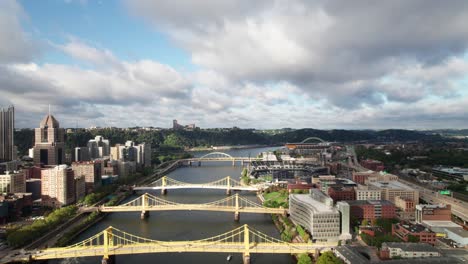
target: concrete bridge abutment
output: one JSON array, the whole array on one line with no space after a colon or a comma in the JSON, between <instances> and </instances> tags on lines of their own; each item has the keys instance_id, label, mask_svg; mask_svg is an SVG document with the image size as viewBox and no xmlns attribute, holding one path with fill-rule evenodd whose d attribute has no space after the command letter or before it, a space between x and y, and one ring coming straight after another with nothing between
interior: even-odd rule
<instances>
[{"instance_id":1,"label":"concrete bridge abutment","mask_svg":"<svg viewBox=\"0 0 468 264\"><path fill-rule=\"evenodd\" d=\"M244 254L243 255L243 264L250 264L250 255Z\"/></svg>"},{"instance_id":2,"label":"concrete bridge abutment","mask_svg":"<svg viewBox=\"0 0 468 264\"><path fill-rule=\"evenodd\" d=\"M239 212L235 212L234 215L234 220L237 222L241 221L240 220L240 213Z\"/></svg>"},{"instance_id":3,"label":"concrete bridge abutment","mask_svg":"<svg viewBox=\"0 0 468 264\"><path fill-rule=\"evenodd\" d=\"M101 264L116 264L116 260L115 255L109 255L109 257L107 258L103 257L102 262L101 260Z\"/></svg>"},{"instance_id":4,"label":"concrete bridge abutment","mask_svg":"<svg viewBox=\"0 0 468 264\"><path fill-rule=\"evenodd\" d=\"M149 211L142 211L140 216L141 220L143 220L149 217Z\"/></svg>"}]
</instances>

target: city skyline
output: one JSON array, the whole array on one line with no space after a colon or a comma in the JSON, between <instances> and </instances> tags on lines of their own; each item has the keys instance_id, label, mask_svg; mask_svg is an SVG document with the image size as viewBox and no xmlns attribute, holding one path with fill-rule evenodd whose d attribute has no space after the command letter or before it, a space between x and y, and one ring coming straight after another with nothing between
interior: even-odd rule
<instances>
[{"instance_id":1,"label":"city skyline","mask_svg":"<svg viewBox=\"0 0 468 264\"><path fill-rule=\"evenodd\" d=\"M468 114L468 29L463 22L468 21L468 2L453 0L446 4L435 1L408 1L378 2L371 6L364 1L287 1L246 1L228 2L208 0L174 4L169 1L106 1L74 0L24 1L4 0L0 5L0 106L15 105L15 128L34 128L48 111L48 105L52 104L52 113L64 127L132 127L136 126L171 127L173 118L184 124L194 123L201 128L232 127L267 129L288 127L297 128L310 127L320 129L381 129L392 128L415 129L467 128Z\"/></svg>"}]
</instances>

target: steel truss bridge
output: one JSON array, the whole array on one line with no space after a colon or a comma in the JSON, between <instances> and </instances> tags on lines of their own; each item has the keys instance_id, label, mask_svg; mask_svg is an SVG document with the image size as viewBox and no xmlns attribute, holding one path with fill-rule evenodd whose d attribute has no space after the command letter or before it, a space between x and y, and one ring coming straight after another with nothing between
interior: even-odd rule
<instances>
[{"instance_id":1,"label":"steel truss bridge","mask_svg":"<svg viewBox=\"0 0 468 264\"><path fill-rule=\"evenodd\" d=\"M95 208L102 212L112 213L113 212L141 212L141 219L148 217L150 211L179 211L183 210L192 211L205 211L228 212L233 212L236 221L240 220L240 213L252 213L275 214L281 214L285 215L289 212L284 208L268 208L247 199L236 194L217 201L201 204L186 204L178 203L159 198L150 194L146 193L133 200L124 204L115 206L102 206Z\"/></svg>"},{"instance_id":2,"label":"steel truss bridge","mask_svg":"<svg viewBox=\"0 0 468 264\"><path fill-rule=\"evenodd\" d=\"M57 259L86 257L95 256L103 256L103 263L114 263L116 255L157 253L184 252L229 253L242 253L245 264L250 263L250 253L257 253L286 254L297 254L304 253L317 254L322 251L329 250L335 246L331 244L289 243L279 240L252 228L247 225L244 225L223 234L204 239L191 241L162 241L144 238L128 233L113 227L109 227L97 234L87 239L75 244L65 247L44 249L39 251L27 252L22 255L18 255L12 260L17 261L27 261Z\"/></svg>"},{"instance_id":3,"label":"steel truss bridge","mask_svg":"<svg viewBox=\"0 0 468 264\"><path fill-rule=\"evenodd\" d=\"M232 162L232 164L234 167L236 162L240 162L242 166L245 163L249 163L252 161L260 160L258 158L244 157L235 157L223 152L211 152L201 157L193 158L186 159L191 166L193 162L198 162L199 166L202 162L206 161L213 162Z\"/></svg>"},{"instance_id":4,"label":"steel truss bridge","mask_svg":"<svg viewBox=\"0 0 468 264\"><path fill-rule=\"evenodd\" d=\"M261 186L244 186L238 181L228 176L222 179L207 183L203 183L199 184L182 182L165 176L160 179L152 183L148 186L141 186L132 188L136 191L145 190L161 190L161 194L166 194L167 190L174 189L219 189L226 190L226 194L230 194L231 190L240 191L259 191L261 188Z\"/></svg>"}]
</instances>

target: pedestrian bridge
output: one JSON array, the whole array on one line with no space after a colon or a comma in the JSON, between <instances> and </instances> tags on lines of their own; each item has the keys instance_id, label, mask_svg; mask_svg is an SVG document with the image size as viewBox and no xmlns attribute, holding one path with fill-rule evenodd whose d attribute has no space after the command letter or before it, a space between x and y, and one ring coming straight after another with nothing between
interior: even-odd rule
<instances>
[{"instance_id":1,"label":"pedestrian bridge","mask_svg":"<svg viewBox=\"0 0 468 264\"><path fill-rule=\"evenodd\" d=\"M71 258L76 258L96 256L103 256L103 263L107 264L115 261L115 255L159 253L179 252L228 253L243 253L244 264L250 263L250 254L255 253L284 254L297 254L302 253L317 254L322 251L330 250L335 245L325 244L299 243L288 243L270 236L252 228L247 225L244 225L223 234L204 239L189 241L161 241L140 237L126 232L113 227L109 227L95 235L78 243L66 247L52 248L31 252L25 252L24 254L13 257L11 261L28 261Z\"/></svg>"},{"instance_id":2,"label":"pedestrian bridge","mask_svg":"<svg viewBox=\"0 0 468 264\"><path fill-rule=\"evenodd\" d=\"M247 186L243 185L238 181L228 176L222 179L211 182L198 184L196 183L188 183L180 181L165 176L160 179L152 183L148 186L140 186L132 188L136 191L147 190L161 190L161 194L166 194L167 190L176 189L219 189L226 190L227 194L230 194L231 190L240 191L258 191L261 189L261 185L255 186Z\"/></svg>"},{"instance_id":3,"label":"pedestrian bridge","mask_svg":"<svg viewBox=\"0 0 468 264\"><path fill-rule=\"evenodd\" d=\"M234 220L238 221L240 217L240 213L251 213L274 214L287 214L287 209L283 208L268 208L247 199L236 194L217 201L201 204L184 204L166 200L147 193L146 193L133 200L124 204L115 206L103 206L97 207L97 210L108 213L117 212L141 212L141 219L148 217L150 211L204 211L227 212L234 212Z\"/></svg>"}]
</instances>

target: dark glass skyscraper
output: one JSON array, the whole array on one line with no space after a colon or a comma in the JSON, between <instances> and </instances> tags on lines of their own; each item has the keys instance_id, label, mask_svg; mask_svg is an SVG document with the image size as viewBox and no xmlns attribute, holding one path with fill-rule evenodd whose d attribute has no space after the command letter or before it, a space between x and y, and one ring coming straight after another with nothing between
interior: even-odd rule
<instances>
[{"instance_id":1,"label":"dark glass skyscraper","mask_svg":"<svg viewBox=\"0 0 468 264\"><path fill-rule=\"evenodd\" d=\"M4 162L9 161L16 159L16 155L14 145L14 119L15 117L14 112L14 108L15 107L11 106L7 108L1 108L0 111L0 162Z\"/></svg>"}]
</instances>

